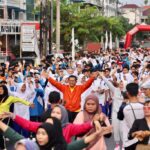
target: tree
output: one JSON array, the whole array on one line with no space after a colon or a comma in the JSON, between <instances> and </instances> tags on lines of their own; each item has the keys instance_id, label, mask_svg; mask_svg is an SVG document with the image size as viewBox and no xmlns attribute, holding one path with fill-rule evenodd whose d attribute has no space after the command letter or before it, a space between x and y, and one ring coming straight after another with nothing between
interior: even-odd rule
<instances>
[{"instance_id":1,"label":"tree","mask_svg":"<svg viewBox=\"0 0 150 150\"><path fill-rule=\"evenodd\" d=\"M144 4L147 5L148 4L148 0L144 0Z\"/></svg>"},{"instance_id":2,"label":"tree","mask_svg":"<svg viewBox=\"0 0 150 150\"><path fill-rule=\"evenodd\" d=\"M106 31L110 31L113 33L114 37L116 36L120 37L123 35L133 27L129 24L127 19L123 17L111 17L109 18L102 16L98 8L93 6L87 5L80 3L66 4L66 0L62 0L64 1L61 1L60 9L61 19L61 37L61 42L60 40L63 49L66 50L70 50L71 48L71 31L73 27L75 30L75 39L78 39L79 43L79 45L83 46L88 42L90 41L95 42L100 42L101 36L104 36ZM54 11L54 20L53 25L55 28L56 20L56 3L54 0L54 7L53 5ZM54 37L56 36L56 34L54 31ZM55 38L54 38L53 39L54 44L55 42Z\"/></svg>"}]
</instances>

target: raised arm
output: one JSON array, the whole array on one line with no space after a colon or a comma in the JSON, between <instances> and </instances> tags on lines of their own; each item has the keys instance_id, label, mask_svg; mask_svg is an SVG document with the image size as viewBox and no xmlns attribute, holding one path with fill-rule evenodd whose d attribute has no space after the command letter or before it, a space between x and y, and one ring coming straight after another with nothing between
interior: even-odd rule
<instances>
[{"instance_id":1,"label":"raised arm","mask_svg":"<svg viewBox=\"0 0 150 150\"><path fill-rule=\"evenodd\" d=\"M32 102L31 104L30 102L20 98L12 96L9 96L9 102L11 103L15 103L19 102L25 105L32 107L34 107Z\"/></svg>"},{"instance_id":2,"label":"raised arm","mask_svg":"<svg viewBox=\"0 0 150 150\"><path fill-rule=\"evenodd\" d=\"M14 114L15 113L8 112L4 112L4 113L0 115L0 119L10 118L19 125L23 128L27 130L32 132L36 132L36 131L41 124L40 122L33 122L23 118L19 116Z\"/></svg>"},{"instance_id":3,"label":"raised arm","mask_svg":"<svg viewBox=\"0 0 150 150\"><path fill-rule=\"evenodd\" d=\"M48 80L51 84L61 91L63 92L64 90L64 85L63 85L59 82L56 81L50 77L49 76Z\"/></svg>"},{"instance_id":4,"label":"raised arm","mask_svg":"<svg viewBox=\"0 0 150 150\"><path fill-rule=\"evenodd\" d=\"M91 77L85 84L81 85L81 87L82 93L89 88L92 84L95 78L93 77Z\"/></svg>"},{"instance_id":5,"label":"raised arm","mask_svg":"<svg viewBox=\"0 0 150 150\"><path fill-rule=\"evenodd\" d=\"M112 92L114 92L114 88L115 88L111 82L107 80L103 75L102 78L107 85L111 91Z\"/></svg>"},{"instance_id":6,"label":"raised arm","mask_svg":"<svg viewBox=\"0 0 150 150\"><path fill-rule=\"evenodd\" d=\"M14 119L12 120L14 121L24 129L26 129L28 131L32 132L36 132L38 128L41 124L40 122L33 122L25 119L17 115L16 115Z\"/></svg>"}]
</instances>

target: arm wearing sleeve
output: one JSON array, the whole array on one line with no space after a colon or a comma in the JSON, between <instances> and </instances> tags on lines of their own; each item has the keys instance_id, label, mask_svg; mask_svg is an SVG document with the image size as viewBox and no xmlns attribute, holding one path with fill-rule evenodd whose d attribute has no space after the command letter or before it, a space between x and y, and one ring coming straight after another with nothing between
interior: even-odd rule
<instances>
[{"instance_id":1,"label":"arm wearing sleeve","mask_svg":"<svg viewBox=\"0 0 150 150\"><path fill-rule=\"evenodd\" d=\"M91 77L85 84L81 85L82 93L89 88L92 84L95 78Z\"/></svg>"},{"instance_id":2,"label":"arm wearing sleeve","mask_svg":"<svg viewBox=\"0 0 150 150\"><path fill-rule=\"evenodd\" d=\"M135 120L130 130L128 136L129 141L130 140L134 138L132 135L134 132L138 131L138 120Z\"/></svg>"},{"instance_id":3,"label":"arm wearing sleeve","mask_svg":"<svg viewBox=\"0 0 150 150\"><path fill-rule=\"evenodd\" d=\"M71 143L67 145L67 150L82 150L82 149L87 147L89 145L85 143L83 138L82 140L81 138L81 140L74 141Z\"/></svg>"},{"instance_id":4,"label":"arm wearing sleeve","mask_svg":"<svg viewBox=\"0 0 150 150\"><path fill-rule=\"evenodd\" d=\"M51 84L61 91L63 92L64 90L64 86L60 83L56 81L50 77L49 76L48 80Z\"/></svg>"},{"instance_id":5,"label":"arm wearing sleeve","mask_svg":"<svg viewBox=\"0 0 150 150\"><path fill-rule=\"evenodd\" d=\"M11 103L15 103L19 102L25 105L29 106L30 104L31 103L23 99L17 97L9 96L9 98L11 102Z\"/></svg>"},{"instance_id":6,"label":"arm wearing sleeve","mask_svg":"<svg viewBox=\"0 0 150 150\"><path fill-rule=\"evenodd\" d=\"M2 133L4 134L3 135L9 139L12 144L13 144L18 141L24 138L24 137L12 129L13 128L8 127L6 131Z\"/></svg>"},{"instance_id":7,"label":"arm wearing sleeve","mask_svg":"<svg viewBox=\"0 0 150 150\"><path fill-rule=\"evenodd\" d=\"M41 124L40 122L33 122L25 119L17 115L16 116L14 120L14 121L24 129L26 129L28 131L32 132L36 132L38 128Z\"/></svg>"},{"instance_id":8,"label":"arm wearing sleeve","mask_svg":"<svg viewBox=\"0 0 150 150\"><path fill-rule=\"evenodd\" d=\"M82 134L88 132L91 128L92 130L93 126L91 122L85 122L87 123L79 124L70 124L70 130L71 134L70 132L71 136L74 136Z\"/></svg>"},{"instance_id":9,"label":"arm wearing sleeve","mask_svg":"<svg viewBox=\"0 0 150 150\"><path fill-rule=\"evenodd\" d=\"M114 88L115 88L111 82L109 81L104 77L103 78L104 82L105 82L111 91L114 92Z\"/></svg>"},{"instance_id":10,"label":"arm wearing sleeve","mask_svg":"<svg viewBox=\"0 0 150 150\"><path fill-rule=\"evenodd\" d=\"M44 97L44 93L43 89L37 89L39 88L35 89L37 93L37 95L38 95L43 98Z\"/></svg>"}]
</instances>

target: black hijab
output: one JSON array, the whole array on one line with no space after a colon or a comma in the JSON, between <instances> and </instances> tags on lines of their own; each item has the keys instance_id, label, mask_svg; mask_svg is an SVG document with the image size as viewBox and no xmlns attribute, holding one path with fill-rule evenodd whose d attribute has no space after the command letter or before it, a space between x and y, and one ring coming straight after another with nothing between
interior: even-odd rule
<instances>
[{"instance_id":1,"label":"black hijab","mask_svg":"<svg viewBox=\"0 0 150 150\"><path fill-rule=\"evenodd\" d=\"M8 94L8 90L6 86L4 85L0 85L0 87L2 87L4 92L1 96L0 94L0 103L2 103L6 101L9 96Z\"/></svg>"},{"instance_id":2,"label":"black hijab","mask_svg":"<svg viewBox=\"0 0 150 150\"><path fill-rule=\"evenodd\" d=\"M67 150L67 145L65 141L63 136L61 124L59 120L55 118L52 118L53 122L53 124L48 123L44 123L40 126L39 127L38 129L41 128L45 130L48 135L49 141L46 145L42 146L39 145L40 149L41 150L52 150L52 147L55 150Z\"/></svg>"}]
</instances>

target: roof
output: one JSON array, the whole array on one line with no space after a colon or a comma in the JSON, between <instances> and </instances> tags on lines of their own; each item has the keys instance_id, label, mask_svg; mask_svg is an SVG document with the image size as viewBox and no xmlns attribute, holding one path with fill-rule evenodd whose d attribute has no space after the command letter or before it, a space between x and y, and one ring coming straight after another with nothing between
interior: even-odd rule
<instances>
[{"instance_id":1,"label":"roof","mask_svg":"<svg viewBox=\"0 0 150 150\"><path fill-rule=\"evenodd\" d=\"M138 5L134 4L127 4L121 7L119 8L140 8Z\"/></svg>"},{"instance_id":2,"label":"roof","mask_svg":"<svg viewBox=\"0 0 150 150\"><path fill-rule=\"evenodd\" d=\"M148 9L147 9L142 12L143 16L149 16L150 14L150 8Z\"/></svg>"},{"instance_id":3,"label":"roof","mask_svg":"<svg viewBox=\"0 0 150 150\"><path fill-rule=\"evenodd\" d=\"M92 42L88 43L87 42L86 49L87 51L91 53L94 52L94 53L98 53L100 51L101 45L100 43Z\"/></svg>"},{"instance_id":4,"label":"roof","mask_svg":"<svg viewBox=\"0 0 150 150\"><path fill-rule=\"evenodd\" d=\"M143 10L145 10L150 9L150 6L143 6Z\"/></svg>"}]
</instances>

